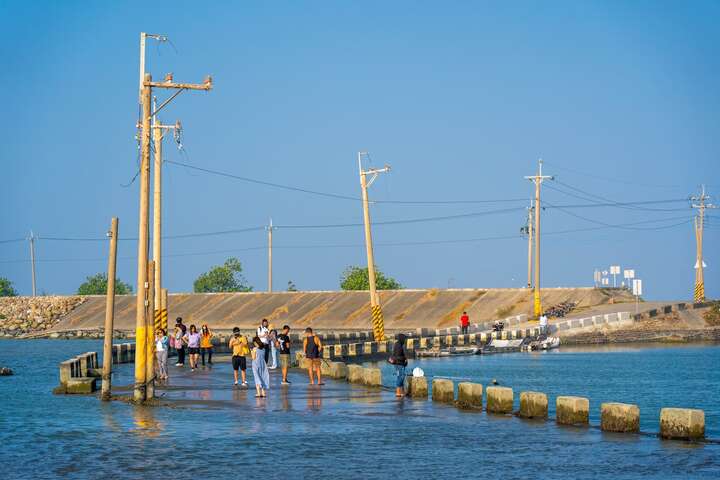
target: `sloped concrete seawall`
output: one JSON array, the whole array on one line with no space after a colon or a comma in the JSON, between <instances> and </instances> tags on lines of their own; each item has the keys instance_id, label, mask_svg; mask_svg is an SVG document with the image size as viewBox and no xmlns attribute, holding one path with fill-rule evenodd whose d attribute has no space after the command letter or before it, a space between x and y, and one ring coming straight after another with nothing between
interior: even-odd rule
<instances>
[{"instance_id":1,"label":"sloped concrete seawall","mask_svg":"<svg viewBox=\"0 0 720 480\"><path fill-rule=\"evenodd\" d=\"M207 324L216 329L229 329L235 326L250 328L256 325L261 318L266 318L278 328L285 323L292 325L294 329L310 326L323 329L348 330L360 330L369 328L369 301L367 291L337 292L229 293L207 294L170 294L168 310L171 321L178 316L183 317L186 324ZM413 290L412 289L380 292L386 328L390 330L424 327L433 328L457 326L462 311L467 311L473 324L514 315L531 313L531 292L526 289L487 289ZM630 300L627 292L619 290L608 291L589 288L558 288L543 290L543 300L546 306L568 301L576 302L579 308ZM105 296L91 296L62 319L52 330L96 329L104 324ZM135 296L116 296L115 329L132 330L135 325Z\"/></svg>"}]
</instances>

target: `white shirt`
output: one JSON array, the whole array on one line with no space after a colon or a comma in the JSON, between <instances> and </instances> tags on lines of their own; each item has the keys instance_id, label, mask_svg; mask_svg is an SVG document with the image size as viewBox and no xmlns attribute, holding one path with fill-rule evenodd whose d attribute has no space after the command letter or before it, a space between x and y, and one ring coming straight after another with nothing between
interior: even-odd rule
<instances>
[{"instance_id":1,"label":"white shirt","mask_svg":"<svg viewBox=\"0 0 720 480\"><path fill-rule=\"evenodd\" d=\"M163 343L162 339L156 341L156 351L160 352L161 351L165 351L164 343Z\"/></svg>"},{"instance_id":2,"label":"white shirt","mask_svg":"<svg viewBox=\"0 0 720 480\"><path fill-rule=\"evenodd\" d=\"M257 334L260 339L261 339L262 343L267 344L269 343L269 331L268 327L260 326L257 330Z\"/></svg>"},{"instance_id":3,"label":"white shirt","mask_svg":"<svg viewBox=\"0 0 720 480\"><path fill-rule=\"evenodd\" d=\"M540 326L547 326L547 322L548 320L546 316L544 315L543 314L540 318Z\"/></svg>"}]
</instances>

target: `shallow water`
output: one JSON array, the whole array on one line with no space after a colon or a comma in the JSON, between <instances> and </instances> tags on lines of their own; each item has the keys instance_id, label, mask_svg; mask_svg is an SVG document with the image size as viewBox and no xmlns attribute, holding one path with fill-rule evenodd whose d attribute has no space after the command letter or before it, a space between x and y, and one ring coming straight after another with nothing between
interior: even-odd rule
<instances>
[{"instance_id":1,"label":"shallow water","mask_svg":"<svg viewBox=\"0 0 720 480\"><path fill-rule=\"evenodd\" d=\"M255 399L252 391L236 389L230 383L230 364L218 362L213 369L193 372L171 368L171 385L184 387L160 392L166 399L172 399L176 407L135 407L119 402L102 403L92 396L54 396L49 392L57 383L57 363L79 352L101 349L99 341L0 341L0 364L14 368L16 376L0 378L0 443L0 460L5 478L104 478L121 475L125 478L234 478L247 475L265 478L385 478L490 477L519 478L718 478L720 474L720 445L662 441L654 436L604 434L596 428L557 427L553 421L536 421L464 411L426 401L396 401L390 391L371 391L331 380L325 387L308 387L303 373L292 373L290 390L277 387L278 376L273 373L268 400ZM591 400L591 423L596 424L601 401L624 401L640 405L642 431L657 432L657 415L662 405L705 408L708 437L720 438L717 393L720 389L720 346L684 346L680 347L564 349L544 354L515 354L416 361L428 374L467 378L486 384L493 378L517 391L528 389L544 391L553 399L556 394L587 395ZM130 384L131 365L123 365L114 380L116 385Z\"/></svg>"}]
</instances>

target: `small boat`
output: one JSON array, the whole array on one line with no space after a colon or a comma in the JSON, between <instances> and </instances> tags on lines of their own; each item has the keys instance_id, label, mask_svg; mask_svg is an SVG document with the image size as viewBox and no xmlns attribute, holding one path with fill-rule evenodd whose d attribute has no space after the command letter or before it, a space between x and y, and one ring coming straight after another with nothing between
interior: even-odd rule
<instances>
[{"instance_id":1,"label":"small boat","mask_svg":"<svg viewBox=\"0 0 720 480\"><path fill-rule=\"evenodd\" d=\"M553 349L559 347L560 343L560 338L558 337L547 337L545 340L541 341L539 345L540 349L544 350L548 350Z\"/></svg>"},{"instance_id":2,"label":"small boat","mask_svg":"<svg viewBox=\"0 0 720 480\"><path fill-rule=\"evenodd\" d=\"M481 349L478 347L450 347L446 349L438 349L416 350L416 357L444 357L462 355L476 355L481 353Z\"/></svg>"}]
</instances>

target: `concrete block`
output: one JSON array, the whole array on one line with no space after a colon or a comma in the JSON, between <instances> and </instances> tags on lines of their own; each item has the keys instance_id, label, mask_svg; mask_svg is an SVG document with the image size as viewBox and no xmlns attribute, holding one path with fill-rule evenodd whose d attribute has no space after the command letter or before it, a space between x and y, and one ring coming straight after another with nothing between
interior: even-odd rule
<instances>
[{"instance_id":1,"label":"concrete block","mask_svg":"<svg viewBox=\"0 0 720 480\"><path fill-rule=\"evenodd\" d=\"M424 337L419 339L419 348L422 349L428 349L431 344L431 339Z\"/></svg>"},{"instance_id":2,"label":"concrete block","mask_svg":"<svg viewBox=\"0 0 720 480\"><path fill-rule=\"evenodd\" d=\"M604 322L605 324L605 317L602 315L595 315L591 317L593 321L594 325L602 325Z\"/></svg>"},{"instance_id":3,"label":"concrete block","mask_svg":"<svg viewBox=\"0 0 720 480\"><path fill-rule=\"evenodd\" d=\"M585 327L590 327L594 325L592 318L585 318L581 320L582 322L582 326Z\"/></svg>"},{"instance_id":4,"label":"concrete block","mask_svg":"<svg viewBox=\"0 0 720 480\"><path fill-rule=\"evenodd\" d=\"M556 324L558 330L560 330L560 331L569 329L569 322L560 322Z\"/></svg>"},{"instance_id":5,"label":"concrete block","mask_svg":"<svg viewBox=\"0 0 720 480\"><path fill-rule=\"evenodd\" d=\"M363 354L367 356L377 353L377 344L374 342L364 342L363 347Z\"/></svg>"},{"instance_id":6,"label":"concrete block","mask_svg":"<svg viewBox=\"0 0 720 480\"><path fill-rule=\"evenodd\" d=\"M477 343L477 334L473 333L468 335L468 344L471 345L476 345Z\"/></svg>"},{"instance_id":7,"label":"concrete block","mask_svg":"<svg viewBox=\"0 0 720 480\"><path fill-rule=\"evenodd\" d=\"M608 313L610 314L605 314L606 321L609 323L613 322L617 322L619 320L618 315L617 313Z\"/></svg>"},{"instance_id":8,"label":"concrete block","mask_svg":"<svg viewBox=\"0 0 720 480\"><path fill-rule=\"evenodd\" d=\"M603 431L616 432L639 432L640 415L640 411L637 405L611 402L601 404L601 428Z\"/></svg>"},{"instance_id":9,"label":"concrete block","mask_svg":"<svg viewBox=\"0 0 720 480\"><path fill-rule=\"evenodd\" d=\"M375 342L377 343L377 353L387 353L388 349L388 342L384 341Z\"/></svg>"},{"instance_id":10,"label":"concrete block","mask_svg":"<svg viewBox=\"0 0 720 480\"><path fill-rule=\"evenodd\" d=\"M517 317L520 323L524 323L528 321L528 315L526 314L521 314L517 316Z\"/></svg>"},{"instance_id":11,"label":"concrete block","mask_svg":"<svg viewBox=\"0 0 720 480\"><path fill-rule=\"evenodd\" d=\"M619 317L619 320L622 321L627 321L631 320L632 316L633 315L629 312L620 312L618 313Z\"/></svg>"},{"instance_id":12,"label":"concrete block","mask_svg":"<svg viewBox=\"0 0 720 480\"><path fill-rule=\"evenodd\" d=\"M61 362L59 366L60 375L60 385L66 385L68 381L72 378L73 360L66 360L68 361Z\"/></svg>"},{"instance_id":13,"label":"concrete block","mask_svg":"<svg viewBox=\"0 0 720 480\"><path fill-rule=\"evenodd\" d=\"M662 408L660 414L660 437L668 439L682 439L686 440L701 439L705 437L705 416L703 410L695 409L673 408Z\"/></svg>"},{"instance_id":14,"label":"concrete block","mask_svg":"<svg viewBox=\"0 0 720 480\"><path fill-rule=\"evenodd\" d=\"M487 404L487 411L491 413L512 413L513 408L514 396L512 388L506 387L492 386L486 388Z\"/></svg>"},{"instance_id":15,"label":"concrete block","mask_svg":"<svg viewBox=\"0 0 720 480\"><path fill-rule=\"evenodd\" d=\"M434 378L432 382L432 400L439 402L452 403L454 400L454 386L453 381L448 379Z\"/></svg>"},{"instance_id":16,"label":"concrete block","mask_svg":"<svg viewBox=\"0 0 720 480\"><path fill-rule=\"evenodd\" d=\"M361 366L353 364L347 364L347 375L346 377L348 382L353 383L363 383L363 369Z\"/></svg>"},{"instance_id":17,"label":"concrete block","mask_svg":"<svg viewBox=\"0 0 720 480\"><path fill-rule=\"evenodd\" d=\"M347 355L347 345L345 344L337 344L332 346L333 348L333 354L334 358L341 358Z\"/></svg>"},{"instance_id":18,"label":"concrete block","mask_svg":"<svg viewBox=\"0 0 720 480\"><path fill-rule=\"evenodd\" d=\"M519 416L525 418L548 418L548 399L546 394L540 392L526 391L520 393L520 405Z\"/></svg>"},{"instance_id":19,"label":"concrete block","mask_svg":"<svg viewBox=\"0 0 720 480\"><path fill-rule=\"evenodd\" d=\"M558 396L556 399L556 415L557 423L567 425L584 424L588 424L589 414L589 400L583 397L567 396Z\"/></svg>"},{"instance_id":20,"label":"concrete block","mask_svg":"<svg viewBox=\"0 0 720 480\"><path fill-rule=\"evenodd\" d=\"M413 351L415 350L418 343L417 339L411 338L407 338L409 339L406 339L405 349L408 351Z\"/></svg>"},{"instance_id":21,"label":"concrete block","mask_svg":"<svg viewBox=\"0 0 720 480\"><path fill-rule=\"evenodd\" d=\"M378 387L382 386L382 374L380 368L363 368L362 371L363 384L367 386Z\"/></svg>"},{"instance_id":22,"label":"concrete block","mask_svg":"<svg viewBox=\"0 0 720 480\"><path fill-rule=\"evenodd\" d=\"M570 328L580 328L582 327L582 323L581 320L577 319L575 320L571 320L570 324Z\"/></svg>"},{"instance_id":23,"label":"concrete block","mask_svg":"<svg viewBox=\"0 0 720 480\"><path fill-rule=\"evenodd\" d=\"M443 342L444 346L448 346L447 347L455 345L454 344L454 338L452 335L448 335L444 337Z\"/></svg>"},{"instance_id":24,"label":"concrete block","mask_svg":"<svg viewBox=\"0 0 720 480\"><path fill-rule=\"evenodd\" d=\"M432 338L432 344L433 348L439 348L441 343L440 338L439 336L436 336Z\"/></svg>"},{"instance_id":25,"label":"concrete block","mask_svg":"<svg viewBox=\"0 0 720 480\"><path fill-rule=\"evenodd\" d=\"M457 337L457 345L459 346L461 346L465 345L466 341L466 336L463 334L459 334Z\"/></svg>"},{"instance_id":26,"label":"concrete block","mask_svg":"<svg viewBox=\"0 0 720 480\"><path fill-rule=\"evenodd\" d=\"M454 327L447 329L448 333L448 335L457 335L461 332L460 331L459 327Z\"/></svg>"},{"instance_id":27,"label":"concrete block","mask_svg":"<svg viewBox=\"0 0 720 480\"><path fill-rule=\"evenodd\" d=\"M68 394L89 394L95 392L97 389L97 378L91 377L78 377L69 379L65 387L65 392Z\"/></svg>"},{"instance_id":28,"label":"concrete block","mask_svg":"<svg viewBox=\"0 0 720 480\"><path fill-rule=\"evenodd\" d=\"M480 339L481 343L487 343L487 342L489 338L487 333L481 333L480 335Z\"/></svg>"},{"instance_id":29,"label":"concrete block","mask_svg":"<svg viewBox=\"0 0 720 480\"><path fill-rule=\"evenodd\" d=\"M482 409L483 385L476 383L462 382L458 384L458 403L461 407L470 408L475 408Z\"/></svg>"},{"instance_id":30,"label":"concrete block","mask_svg":"<svg viewBox=\"0 0 720 480\"><path fill-rule=\"evenodd\" d=\"M322 368L324 374L332 378L337 379L343 379L347 377L347 365L343 362L328 362L326 366L324 361Z\"/></svg>"},{"instance_id":31,"label":"concrete block","mask_svg":"<svg viewBox=\"0 0 720 480\"><path fill-rule=\"evenodd\" d=\"M427 400L428 396L428 384L427 377L414 377L410 376L406 378L406 391L408 396L412 398L425 399Z\"/></svg>"},{"instance_id":32,"label":"concrete block","mask_svg":"<svg viewBox=\"0 0 720 480\"><path fill-rule=\"evenodd\" d=\"M358 355L358 348L356 343L351 343L347 345L348 356L350 357L354 357Z\"/></svg>"}]
</instances>

